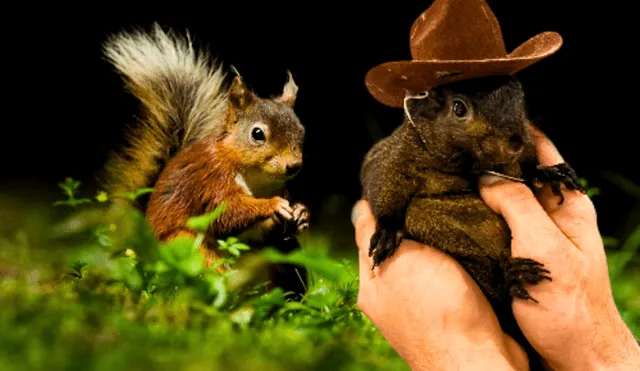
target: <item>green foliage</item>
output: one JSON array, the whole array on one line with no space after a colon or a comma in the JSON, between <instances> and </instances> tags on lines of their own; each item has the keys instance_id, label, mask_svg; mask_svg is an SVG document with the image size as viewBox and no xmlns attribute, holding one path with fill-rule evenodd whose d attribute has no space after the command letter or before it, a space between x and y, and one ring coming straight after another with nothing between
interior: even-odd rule
<instances>
[{"instance_id":1,"label":"green foliage","mask_svg":"<svg viewBox=\"0 0 640 371\"><path fill-rule=\"evenodd\" d=\"M609 250L607 254L609 271L611 279L614 298L619 309L625 321L630 327L637 338L640 338L640 284L640 265L637 252L640 250L640 225L638 225L628 238L624 242L619 249L613 250ZM615 247L619 247L616 243Z\"/></svg>"},{"instance_id":2,"label":"green foliage","mask_svg":"<svg viewBox=\"0 0 640 371\"><path fill-rule=\"evenodd\" d=\"M592 198L593 197L600 194L600 189L597 187L591 187L586 179L582 178L580 179L580 183L583 187L587 189L587 193L588 197Z\"/></svg>"},{"instance_id":3,"label":"green foliage","mask_svg":"<svg viewBox=\"0 0 640 371\"><path fill-rule=\"evenodd\" d=\"M624 191L636 199L640 201L640 185L634 183L630 180L617 173L609 171L604 171L602 175L607 179Z\"/></svg>"},{"instance_id":4,"label":"green foliage","mask_svg":"<svg viewBox=\"0 0 640 371\"><path fill-rule=\"evenodd\" d=\"M101 202L105 202L109 200L107 192L101 191L96 195L96 201Z\"/></svg>"},{"instance_id":5,"label":"green foliage","mask_svg":"<svg viewBox=\"0 0 640 371\"><path fill-rule=\"evenodd\" d=\"M0 369L5 370L195 370L409 370L406 365L357 306L358 266L354 260L332 258L330 237L322 235L307 237L302 250L287 254L271 249L256 251L236 238L218 241L219 247L227 256L218 263L237 268L225 273L206 268L199 247L207 228L224 212L226 205L188 221L187 227L195 233L163 244L156 241L142 213L133 208L109 208L112 197L100 191L93 200L76 197L80 183L70 178L60 185L67 199L55 204L71 206L65 220L47 223L39 220L10 235L0 237ZM640 263L637 252L640 247L640 230L639 226L632 235L623 239L605 238L615 300L624 318L636 335L640 336ZM309 268L308 292L300 303L291 301L282 289L268 289L266 282L246 277L259 277L259 266L267 263L295 263ZM127 200L134 200L146 191L124 195ZM590 197L598 194L597 188L590 188Z\"/></svg>"},{"instance_id":6,"label":"green foliage","mask_svg":"<svg viewBox=\"0 0 640 371\"><path fill-rule=\"evenodd\" d=\"M219 241L219 248L220 250L229 252L232 256L238 258L242 251L248 251L251 249L248 245L238 242L237 238L232 237L225 241Z\"/></svg>"},{"instance_id":7,"label":"green foliage","mask_svg":"<svg viewBox=\"0 0 640 371\"><path fill-rule=\"evenodd\" d=\"M58 186L63 190L67 197L67 200L63 200L57 201L53 204L54 206L65 205L73 207L84 204L90 203L92 200L85 198L76 199L75 194L77 190L81 184L81 182L73 179L71 177L67 177L64 182L59 183Z\"/></svg>"},{"instance_id":8,"label":"green foliage","mask_svg":"<svg viewBox=\"0 0 640 371\"><path fill-rule=\"evenodd\" d=\"M205 232L211 225L215 220L217 220L222 213L226 208L226 203L222 203L221 205L216 208L211 212L203 215L190 218L187 222L187 228L200 232Z\"/></svg>"},{"instance_id":9,"label":"green foliage","mask_svg":"<svg viewBox=\"0 0 640 371\"><path fill-rule=\"evenodd\" d=\"M614 298L623 318L637 338L640 338L640 261L638 252L640 248L640 222L622 242L616 238L605 237L604 241L607 251L608 266ZM606 171L602 175L607 179L634 198L640 201L640 186L614 172Z\"/></svg>"},{"instance_id":10,"label":"green foliage","mask_svg":"<svg viewBox=\"0 0 640 371\"><path fill-rule=\"evenodd\" d=\"M153 192L154 188L141 188L131 192L126 192L121 194L113 195L116 197L120 198L124 198L131 201L135 201L136 199L142 195Z\"/></svg>"},{"instance_id":11,"label":"green foliage","mask_svg":"<svg viewBox=\"0 0 640 371\"><path fill-rule=\"evenodd\" d=\"M254 251L235 237L219 241L219 249L227 253L224 264L238 264L237 270L221 273L214 269L206 269L198 247L206 230L224 211L224 206L204 215L193 218L186 225L196 234L160 244L153 236L143 214L132 208L100 210L96 217L92 208L109 203L109 196L97 194L96 203L87 199L82 210L72 208L67 218L55 226L41 245L32 244L27 233L23 232L1 241L0 268L0 370L37 370L42 369L93 370L131 369L140 370L186 369L193 370L409 370L371 323L357 308L357 269L348 261L339 262L332 258L326 245L313 239L303 250L286 256L274 250ZM267 289L264 282L254 280L239 284L236 276L251 275L250 268L244 269L240 261L250 255L264 262L296 262L310 269L309 291L302 301L293 303L281 289ZM64 189L69 200L75 200L79 182L66 181Z\"/></svg>"}]
</instances>

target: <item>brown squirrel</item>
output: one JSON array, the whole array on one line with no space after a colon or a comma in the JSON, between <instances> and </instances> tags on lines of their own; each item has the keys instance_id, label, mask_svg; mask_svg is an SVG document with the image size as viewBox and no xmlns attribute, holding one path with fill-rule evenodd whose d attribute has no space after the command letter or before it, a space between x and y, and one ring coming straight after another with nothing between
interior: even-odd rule
<instances>
[{"instance_id":1,"label":"brown squirrel","mask_svg":"<svg viewBox=\"0 0 640 371\"><path fill-rule=\"evenodd\" d=\"M376 267L394 254L403 238L415 240L442 250L456 259L471 275L491 302L504 329L520 342L526 342L516 323L511 310L511 297L534 300L523 286L552 278L542 264L529 258L512 257L510 252L511 236L509 228L503 218L490 210L477 193L477 178L486 170L523 180L531 187L548 182L563 203L562 185L571 190L585 191L572 168L566 163L553 166L539 166L527 116L522 86L516 77L494 76L459 81L441 85L429 90L427 98L408 101L404 123L389 136L376 143L366 155L361 171L363 198L369 201L373 213L377 220L377 228L371 240L370 251Z\"/></svg>"},{"instance_id":2,"label":"brown squirrel","mask_svg":"<svg viewBox=\"0 0 640 371\"><path fill-rule=\"evenodd\" d=\"M286 197L286 185L301 169L305 130L293 109L299 89L290 73L281 95L274 98L259 98L244 82L237 71L230 87L225 88L225 72L203 51L197 53L189 36L182 37L155 24L152 32L137 31L112 35L103 46L106 57L123 77L128 88L143 105L143 116L128 134L128 144L122 151L114 153L107 167L106 189L111 195L147 187L155 188L148 199L142 199L135 205L144 212L153 231L160 241L167 241L178 236L193 236L194 232L186 228L188 218L211 212L224 201L227 207L210 228L201 249L208 267L222 256L216 241L235 235L252 246L269 244L287 252L299 247L295 235L309 226L309 210L301 203L290 204ZM305 270L290 271L291 266L276 266L275 284L300 294L304 287Z\"/></svg>"},{"instance_id":3,"label":"brown squirrel","mask_svg":"<svg viewBox=\"0 0 640 371\"><path fill-rule=\"evenodd\" d=\"M368 71L365 82L372 97L386 105L404 109L404 123L388 137L376 143L364 159L360 173L364 199L369 201L378 224L369 244L374 268L394 254L403 238L411 239L439 249L456 259L477 283L492 306L503 330L522 346L528 356L530 369L542 369L542 359L524 336L515 319L511 306L514 299L538 301L524 287L552 279L553 274L536 260L511 255L511 231L503 218L491 210L480 197L477 184L479 176L487 172L523 182L531 188L547 183L562 204L564 200L563 186L567 191L586 192L569 163L543 167L539 162L533 131L538 131L529 120L523 88L517 76L519 72L554 54L563 44L562 35L551 31L538 33L508 53L502 34L500 24L485 0L436 0L414 20L409 33L411 60L396 60L379 64Z\"/></svg>"}]
</instances>

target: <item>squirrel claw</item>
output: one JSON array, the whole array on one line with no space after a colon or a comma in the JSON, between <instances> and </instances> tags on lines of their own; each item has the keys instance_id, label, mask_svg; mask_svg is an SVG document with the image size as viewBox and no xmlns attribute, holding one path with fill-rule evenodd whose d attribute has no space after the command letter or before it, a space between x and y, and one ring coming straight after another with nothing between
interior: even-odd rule
<instances>
[{"instance_id":1,"label":"squirrel claw","mask_svg":"<svg viewBox=\"0 0 640 371\"><path fill-rule=\"evenodd\" d=\"M528 291L524 288L524 284L530 284L534 285L545 279L550 281L553 279L549 276L550 271L544 268L543 264L532 259L526 258L513 257L508 260L504 269L504 273L510 296L516 298L535 301L533 302L538 303L538 301L529 295Z\"/></svg>"},{"instance_id":2,"label":"squirrel claw","mask_svg":"<svg viewBox=\"0 0 640 371\"><path fill-rule=\"evenodd\" d=\"M564 162L553 166L545 166L539 165L536 170L536 174L533 180L534 183L550 183L553 194L560 197L559 205L563 203L565 199L562 189L562 184L569 190L576 190L582 193L586 193L587 191L581 184L579 178L573 168L568 163Z\"/></svg>"},{"instance_id":3,"label":"squirrel claw","mask_svg":"<svg viewBox=\"0 0 640 371\"><path fill-rule=\"evenodd\" d=\"M405 236L404 230L392 228L377 226L375 231L371 239L369 251L369 257L373 256L373 263L372 270L378 266L388 258L392 256L396 252Z\"/></svg>"}]
</instances>

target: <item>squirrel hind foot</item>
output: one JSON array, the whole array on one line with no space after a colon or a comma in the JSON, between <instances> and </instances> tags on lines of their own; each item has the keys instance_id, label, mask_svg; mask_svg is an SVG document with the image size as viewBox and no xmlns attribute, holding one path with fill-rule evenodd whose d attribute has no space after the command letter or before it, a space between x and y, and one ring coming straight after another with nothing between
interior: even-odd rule
<instances>
[{"instance_id":1,"label":"squirrel hind foot","mask_svg":"<svg viewBox=\"0 0 640 371\"><path fill-rule=\"evenodd\" d=\"M535 285L546 279L547 280L551 281L550 271L544 268L544 264L528 258L510 257L504 267L504 274L507 284L507 288L510 296L514 298L529 300L539 303L536 299L532 297L524 287L525 284Z\"/></svg>"}]
</instances>

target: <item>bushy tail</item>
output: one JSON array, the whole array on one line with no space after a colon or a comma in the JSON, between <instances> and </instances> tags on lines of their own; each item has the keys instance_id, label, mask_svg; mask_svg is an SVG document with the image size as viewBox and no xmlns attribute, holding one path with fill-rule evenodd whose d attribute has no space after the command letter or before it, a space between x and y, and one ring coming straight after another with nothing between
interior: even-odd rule
<instances>
[{"instance_id":1,"label":"bushy tail","mask_svg":"<svg viewBox=\"0 0 640 371\"><path fill-rule=\"evenodd\" d=\"M107 166L107 178L103 185L110 194L133 191L145 187L152 187L166 162L174 153L195 139L214 133L224 119L226 108L226 92L223 86L225 75L221 67L205 52L196 52L188 33L184 37L163 30L155 23L150 33L140 30L111 36L102 47L107 60L112 63L123 78L129 91L142 103L143 111L139 121L127 132L127 144L124 149L114 154Z\"/></svg>"}]
</instances>

